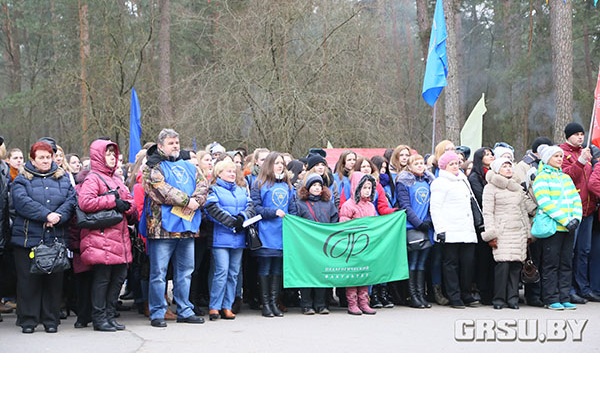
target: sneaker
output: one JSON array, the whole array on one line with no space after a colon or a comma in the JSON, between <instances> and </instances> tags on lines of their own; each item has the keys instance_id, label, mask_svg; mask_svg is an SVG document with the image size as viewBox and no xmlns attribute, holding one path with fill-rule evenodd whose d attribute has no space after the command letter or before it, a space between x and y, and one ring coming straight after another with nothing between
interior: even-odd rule
<instances>
[{"instance_id":1,"label":"sneaker","mask_svg":"<svg viewBox=\"0 0 600 400\"><path fill-rule=\"evenodd\" d=\"M561 304L563 306L565 310L575 310L578 308L575 305L569 302L565 302Z\"/></svg>"},{"instance_id":2,"label":"sneaker","mask_svg":"<svg viewBox=\"0 0 600 400\"><path fill-rule=\"evenodd\" d=\"M313 315L315 314L315 310L313 308L309 307L305 307L303 308L302 309L302 314L307 315Z\"/></svg>"},{"instance_id":3,"label":"sneaker","mask_svg":"<svg viewBox=\"0 0 600 400\"><path fill-rule=\"evenodd\" d=\"M557 302L549 305L545 305L545 307L551 310L564 310L565 308L562 303Z\"/></svg>"},{"instance_id":4,"label":"sneaker","mask_svg":"<svg viewBox=\"0 0 600 400\"><path fill-rule=\"evenodd\" d=\"M322 307L317 310L318 313L322 315L326 315L330 313L329 309L326 307Z\"/></svg>"}]
</instances>

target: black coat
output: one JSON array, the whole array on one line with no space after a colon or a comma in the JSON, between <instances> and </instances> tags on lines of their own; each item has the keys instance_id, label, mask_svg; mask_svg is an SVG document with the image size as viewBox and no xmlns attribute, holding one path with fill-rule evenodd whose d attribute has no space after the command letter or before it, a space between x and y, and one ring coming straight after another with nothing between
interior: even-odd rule
<instances>
[{"instance_id":1,"label":"black coat","mask_svg":"<svg viewBox=\"0 0 600 400\"><path fill-rule=\"evenodd\" d=\"M77 200L75 190L64 170L53 163L49 172L41 173L29 161L25 164L24 171L15 178L11 185L11 194L16 213L16 217L13 225L11 243L16 246L29 248L38 245L45 233L45 240L51 240L56 237L61 241L68 244L68 229L69 221L73 215ZM44 234L44 224L50 212L55 212L61 215L59 223L52 229L47 229Z\"/></svg>"}]
</instances>

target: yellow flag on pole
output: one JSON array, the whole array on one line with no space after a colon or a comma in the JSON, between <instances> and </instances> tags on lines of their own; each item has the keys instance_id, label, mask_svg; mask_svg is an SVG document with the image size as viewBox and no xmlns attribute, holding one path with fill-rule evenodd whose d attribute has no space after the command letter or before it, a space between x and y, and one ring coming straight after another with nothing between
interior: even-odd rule
<instances>
[{"instance_id":1,"label":"yellow flag on pole","mask_svg":"<svg viewBox=\"0 0 600 400\"><path fill-rule=\"evenodd\" d=\"M467 146L471 149L471 155L482 146L483 116L486 113L487 109L485 105L485 97L483 92L481 98L475 106L466 121L460 133L460 145Z\"/></svg>"}]
</instances>

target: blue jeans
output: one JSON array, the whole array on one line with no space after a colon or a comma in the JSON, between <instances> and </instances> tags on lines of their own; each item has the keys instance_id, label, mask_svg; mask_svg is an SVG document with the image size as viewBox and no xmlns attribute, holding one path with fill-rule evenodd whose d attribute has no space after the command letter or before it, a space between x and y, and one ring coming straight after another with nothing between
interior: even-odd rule
<instances>
[{"instance_id":1,"label":"blue jeans","mask_svg":"<svg viewBox=\"0 0 600 400\"><path fill-rule=\"evenodd\" d=\"M431 285L442 285L442 247L441 243L434 243L431 252L430 250L431 256L429 260L429 264L431 279Z\"/></svg>"},{"instance_id":2,"label":"blue jeans","mask_svg":"<svg viewBox=\"0 0 600 400\"><path fill-rule=\"evenodd\" d=\"M215 265L210 294L210 301L209 308L214 310L231 309L235 296L237 282L242 260L243 248L213 248L212 252Z\"/></svg>"},{"instance_id":3,"label":"blue jeans","mask_svg":"<svg viewBox=\"0 0 600 400\"><path fill-rule=\"evenodd\" d=\"M283 257L266 257L258 256L257 258L258 266L258 276L277 275L283 275Z\"/></svg>"},{"instance_id":4,"label":"blue jeans","mask_svg":"<svg viewBox=\"0 0 600 400\"><path fill-rule=\"evenodd\" d=\"M194 238L182 238L180 239L148 239L147 244L150 263L149 290L149 299L150 319L163 319L168 306L165 298L166 284L166 276L169 262L172 258L173 272L173 296L177 306L177 314L179 318L187 318L194 315L193 306L189 300L189 295L191 279L191 275L194 269Z\"/></svg>"},{"instance_id":5,"label":"blue jeans","mask_svg":"<svg viewBox=\"0 0 600 400\"><path fill-rule=\"evenodd\" d=\"M575 241L573 264L573 273L576 286L580 295L589 295L592 291L589 280L591 263L590 262L590 256L592 240L592 233L593 221L595 214L583 218L577 230Z\"/></svg>"},{"instance_id":6,"label":"blue jeans","mask_svg":"<svg viewBox=\"0 0 600 400\"><path fill-rule=\"evenodd\" d=\"M412 251L408 251L408 262L409 270L412 271L418 270L419 271L424 271L426 262L428 258L431 248L426 248L428 249Z\"/></svg>"}]
</instances>

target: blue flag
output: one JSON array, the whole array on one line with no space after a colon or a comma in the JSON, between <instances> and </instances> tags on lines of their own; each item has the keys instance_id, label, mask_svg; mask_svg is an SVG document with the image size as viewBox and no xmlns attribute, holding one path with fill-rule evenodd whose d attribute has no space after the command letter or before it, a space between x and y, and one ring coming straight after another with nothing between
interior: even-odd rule
<instances>
[{"instance_id":1,"label":"blue flag","mask_svg":"<svg viewBox=\"0 0 600 400\"><path fill-rule=\"evenodd\" d=\"M136 155L142 148L141 143L142 127L141 129L141 111L140 106L135 88L132 88L131 97L130 122L129 154L129 163L135 163L135 159Z\"/></svg>"},{"instance_id":2,"label":"blue flag","mask_svg":"<svg viewBox=\"0 0 600 400\"><path fill-rule=\"evenodd\" d=\"M442 90L447 84L448 65L447 61L446 44L447 34L443 6L443 0L437 0L434 15L430 39L422 92L423 99L431 106L433 107L439 96Z\"/></svg>"}]
</instances>

